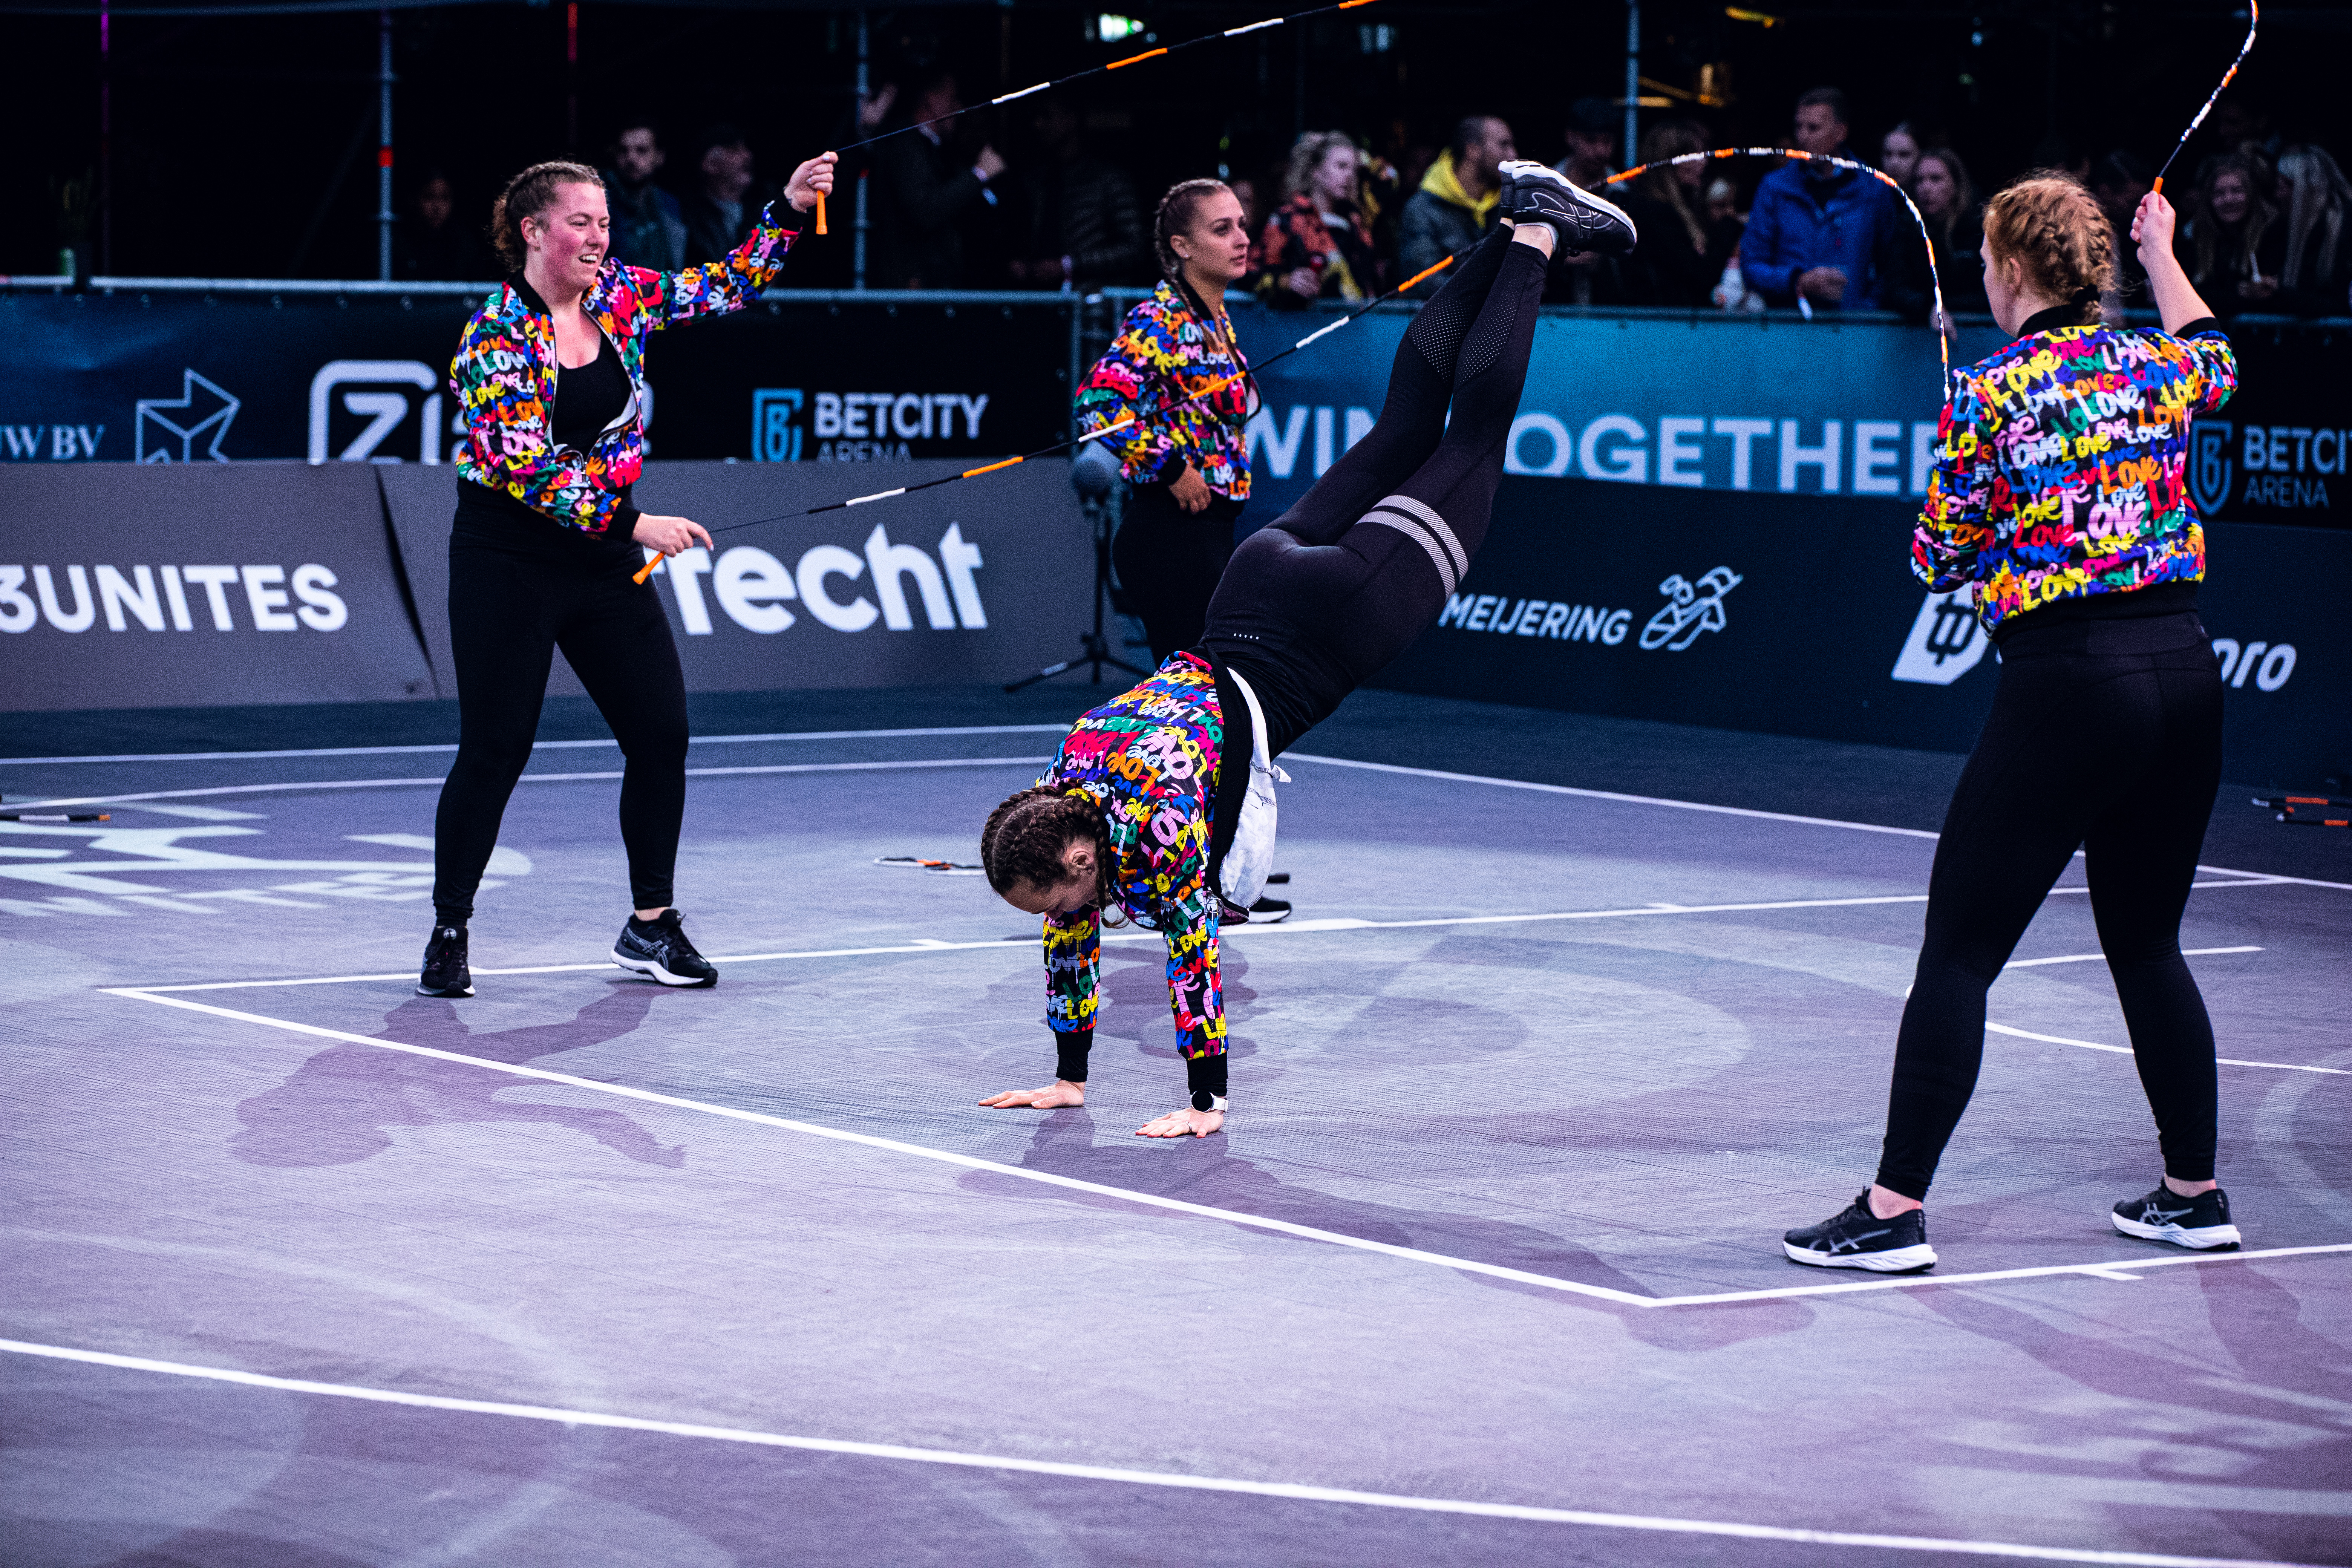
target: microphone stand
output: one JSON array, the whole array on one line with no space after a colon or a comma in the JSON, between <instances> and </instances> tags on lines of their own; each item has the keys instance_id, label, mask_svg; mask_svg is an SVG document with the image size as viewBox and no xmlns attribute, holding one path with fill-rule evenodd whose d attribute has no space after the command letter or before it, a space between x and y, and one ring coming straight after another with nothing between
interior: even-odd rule
<instances>
[{"instance_id":1,"label":"microphone stand","mask_svg":"<svg viewBox=\"0 0 2352 1568\"><path fill-rule=\"evenodd\" d=\"M1081 651L1076 658L1055 663L1003 688L1008 695L1083 667L1090 667L1089 682L1100 685L1105 667L1141 679L1151 673L1116 658L1105 635L1106 611L1111 597L1111 510L1107 493L1091 497L1082 496L1081 503L1091 523L1094 552L1094 600L1092 629L1080 632Z\"/></svg>"}]
</instances>

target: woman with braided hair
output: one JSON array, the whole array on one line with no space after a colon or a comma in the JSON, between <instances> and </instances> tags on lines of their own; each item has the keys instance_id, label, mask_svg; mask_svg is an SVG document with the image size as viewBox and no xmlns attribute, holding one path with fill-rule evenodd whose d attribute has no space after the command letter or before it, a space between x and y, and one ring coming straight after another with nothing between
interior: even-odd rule
<instances>
[{"instance_id":1,"label":"woman with braided hair","mask_svg":"<svg viewBox=\"0 0 2352 1568\"><path fill-rule=\"evenodd\" d=\"M1192 1103L1139 1129L1148 1137L1204 1136L1222 1128L1226 1104L1226 1033L1218 973L1220 925L1246 920L1272 858L1274 760L1412 641L1439 614L1485 538L1526 373L1548 264L1555 248L1626 252L1635 233L1622 213L1537 163L1505 163L1499 216L1512 230L1487 237L1414 320L1397 352L1379 422L1285 514L1240 545L1208 605L1202 635L1137 687L1079 718L1039 784L1003 802L983 828L981 858L992 889L1016 908L1042 917L1057 1079L1044 1089L994 1094L982 1105L1045 1109L1083 1104L1096 1012L1099 925L1130 918L1165 936L1169 988Z\"/></svg>"},{"instance_id":2,"label":"woman with braided hair","mask_svg":"<svg viewBox=\"0 0 2352 1568\"><path fill-rule=\"evenodd\" d=\"M2017 341L1959 374L1941 421L1941 448L1912 545L1914 573L1937 593L1967 588L2003 660L1992 710L1959 780L1935 850L1921 952L1898 1032L1884 1146L1874 1183L1841 1214L1784 1236L1785 1255L1808 1265L1906 1273L1934 1266L1923 1205L1938 1161L1971 1095L1982 1058L1987 993L2056 879L2081 847L2097 928L2158 1128L2163 1178L2152 1193L2115 1205L2109 1220L2124 1235L2199 1249L2235 1247L2241 1238L2215 1178L2218 1101L2214 1033L2179 942L2179 930L2220 778L2222 696L2216 659L2195 609L2205 542L2185 476L2191 416L2221 407L2237 384L2233 350L2173 253L2174 211L2159 194L2141 199L2132 230L2165 330L2111 329L2099 323L2099 297L2113 288L2114 240L2103 208L2073 177L2046 172L2011 184L1984 211L1983 280L1994 317Z\"/></svg>"},{"instance_id":3,"label":"woman with braided hair","mask_svg":"<svg viewBox=\"0 0 2352 1568\"><path fill-rule=\"evenodd\" d=\"M1104 440L1131 488L1112 552L1121 584L1144 626L1156 661L1199 640L1207 605L1234 548L1235 525L1251 491L1245 430L1252 386L1224 301L1224 292L1248 271L1250 238L1241 203L1230 188L1215 179L1194 179L1176 184L1163 195L1155 218L1152 244L1162 276L1153 294L1135 305L1076 397L1081 429L1093 432L1129 417L1128 426ZM1244 379L1194 402L1194 395L1236 374Z\"/></svg>"}]
</instances>

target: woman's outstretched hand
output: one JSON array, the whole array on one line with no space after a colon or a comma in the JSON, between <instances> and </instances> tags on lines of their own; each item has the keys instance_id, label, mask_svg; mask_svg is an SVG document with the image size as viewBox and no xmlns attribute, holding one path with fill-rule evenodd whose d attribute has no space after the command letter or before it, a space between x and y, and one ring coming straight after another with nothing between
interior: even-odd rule
<instances>
[{"instance_id":1,"label":"woman's outstretched hand","mask_svg":"<svg viewBox=\"0 0 2352 1568\"><path fill-rule=\"evenodd\" d=\"M1085 1085L1058 1079L1054 1084L1038 1089L1006 1091L982 1100L978 1102L981 1107L1001 1109L1035 1109L1045 1110L1082 1106L1085 1100Z\"/></svg>"},{"instance_id":2,"label":"woman's outstretched hand","mask_svg":"<svg viewBox=\"0 0 2352 1568\"><path fill-rule=\"evenodd\" d=\"M820 195L830 194L834 187L834 171L839 154L827 151L796 167L786 185L784 194L788 204L797 210L804 213L814 208Z\"/></svg>"},{"instance_id":3,"label":"woman's outstretched hand","mask_svg":"<svg viewBox=\"0 0 2352 1568\"><path fill-rule=\"evenodd\" d=\"M1160 1138L1204 1137L1221 1130L1224 1115L1222 1111L1198 1111L1188 1107L1161 1116L1139 1129L1136 1135L1140 1137Z\"/></svg>"},{"instance_id":4,"label":"woman's outstretched hand","mask_svg":"<svg viewBox=\"0 0 2352 1568\"><path fill-rule=\"evenodd\" d=\"M675 555L693 547L698 542L706 547L712 545L710 536L701 526L684 517L641 513L631 535L635 542L656 551L664 556Z\"/></svg>"}]
</instances>

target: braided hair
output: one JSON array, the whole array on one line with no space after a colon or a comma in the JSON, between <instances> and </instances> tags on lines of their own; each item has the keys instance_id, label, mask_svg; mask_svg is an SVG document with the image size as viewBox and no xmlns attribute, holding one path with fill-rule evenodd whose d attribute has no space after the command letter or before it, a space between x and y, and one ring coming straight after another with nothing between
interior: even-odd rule
<instances>
[{"instance_id":1,"label":"braided hair","mask_svg":"<svg viewBox=\"0 0 2352 1568\"><path fill-rule=\"evenodd\" d=\"M520 272L530 251L520 226L525 219L541 217L554 205L556 191L564 184L583 184L603 187L603 175L593 167L574 162L551 161L531 165L515 175L494 202L488 233L501 263L511 272Z\"/></svg>"},{"instance_id":2,"label":"braided hair","mask_svg":"<svg viewBox=\"0 0 2352 1568\"><path fill-rule=\"evenodd\" d=\"M1100 875L1106 886L1111 863L1108 823L1098 805L1083 791L1066 792L1054 785L1036 785L1010 795L990 814L981 835L981 858L990 886L1002 897L1024 883L1044 890L1059 885L1070 875L1063 856L1073 841L1085 840L1094 845ZM1097 890L1108 924L1116 902Z\"/></svg>"},{"instance_id":3,"label":"braided hair","mask_svg":"<svg viewBox=\"0 0 2352 1568\"><path fill-rule=\"evenodd\" d=\"M2115 237L2107 215L2077 178L2062 171L2043 169L2031 173L2011 183L1987 204L1982 219L1987 265L2016 258L2031 288L2053 300L2086 308L2116 287Z\"/></svg>"}]
</instances>

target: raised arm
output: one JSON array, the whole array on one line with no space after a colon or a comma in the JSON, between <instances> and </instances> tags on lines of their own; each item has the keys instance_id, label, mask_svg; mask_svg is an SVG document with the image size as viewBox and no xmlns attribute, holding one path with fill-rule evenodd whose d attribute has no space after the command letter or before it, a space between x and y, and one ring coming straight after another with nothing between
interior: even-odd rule
<instances>
[{"instance_id":1,"label":"raised arm","mask_svg":"<svg viewBox=\"0 0 2352 1568\"><path fill-rule=\"evenodd\" d=\"M758 226L738 248L724 259L668 273L635 268L626 269L654 328L739 310L752 303L780 271L818 196L832 191L837 153L826 152L797 167L783 194L762 210Z\"/></svg>"},{"instance_id":2,"label":"raised arm","mask_svg":"<svg viewBox=\"0 0 2352 1568\"><path fill-rule=\"evenodd\" d=\"M2166 332L2177 335L2187 325L2215 315L2189 279L2173 249L2176 223L2175 208L2161 194L2152 192L2142 199L2133 219L2132 234Z\"/></svg>"}]
</instances>

